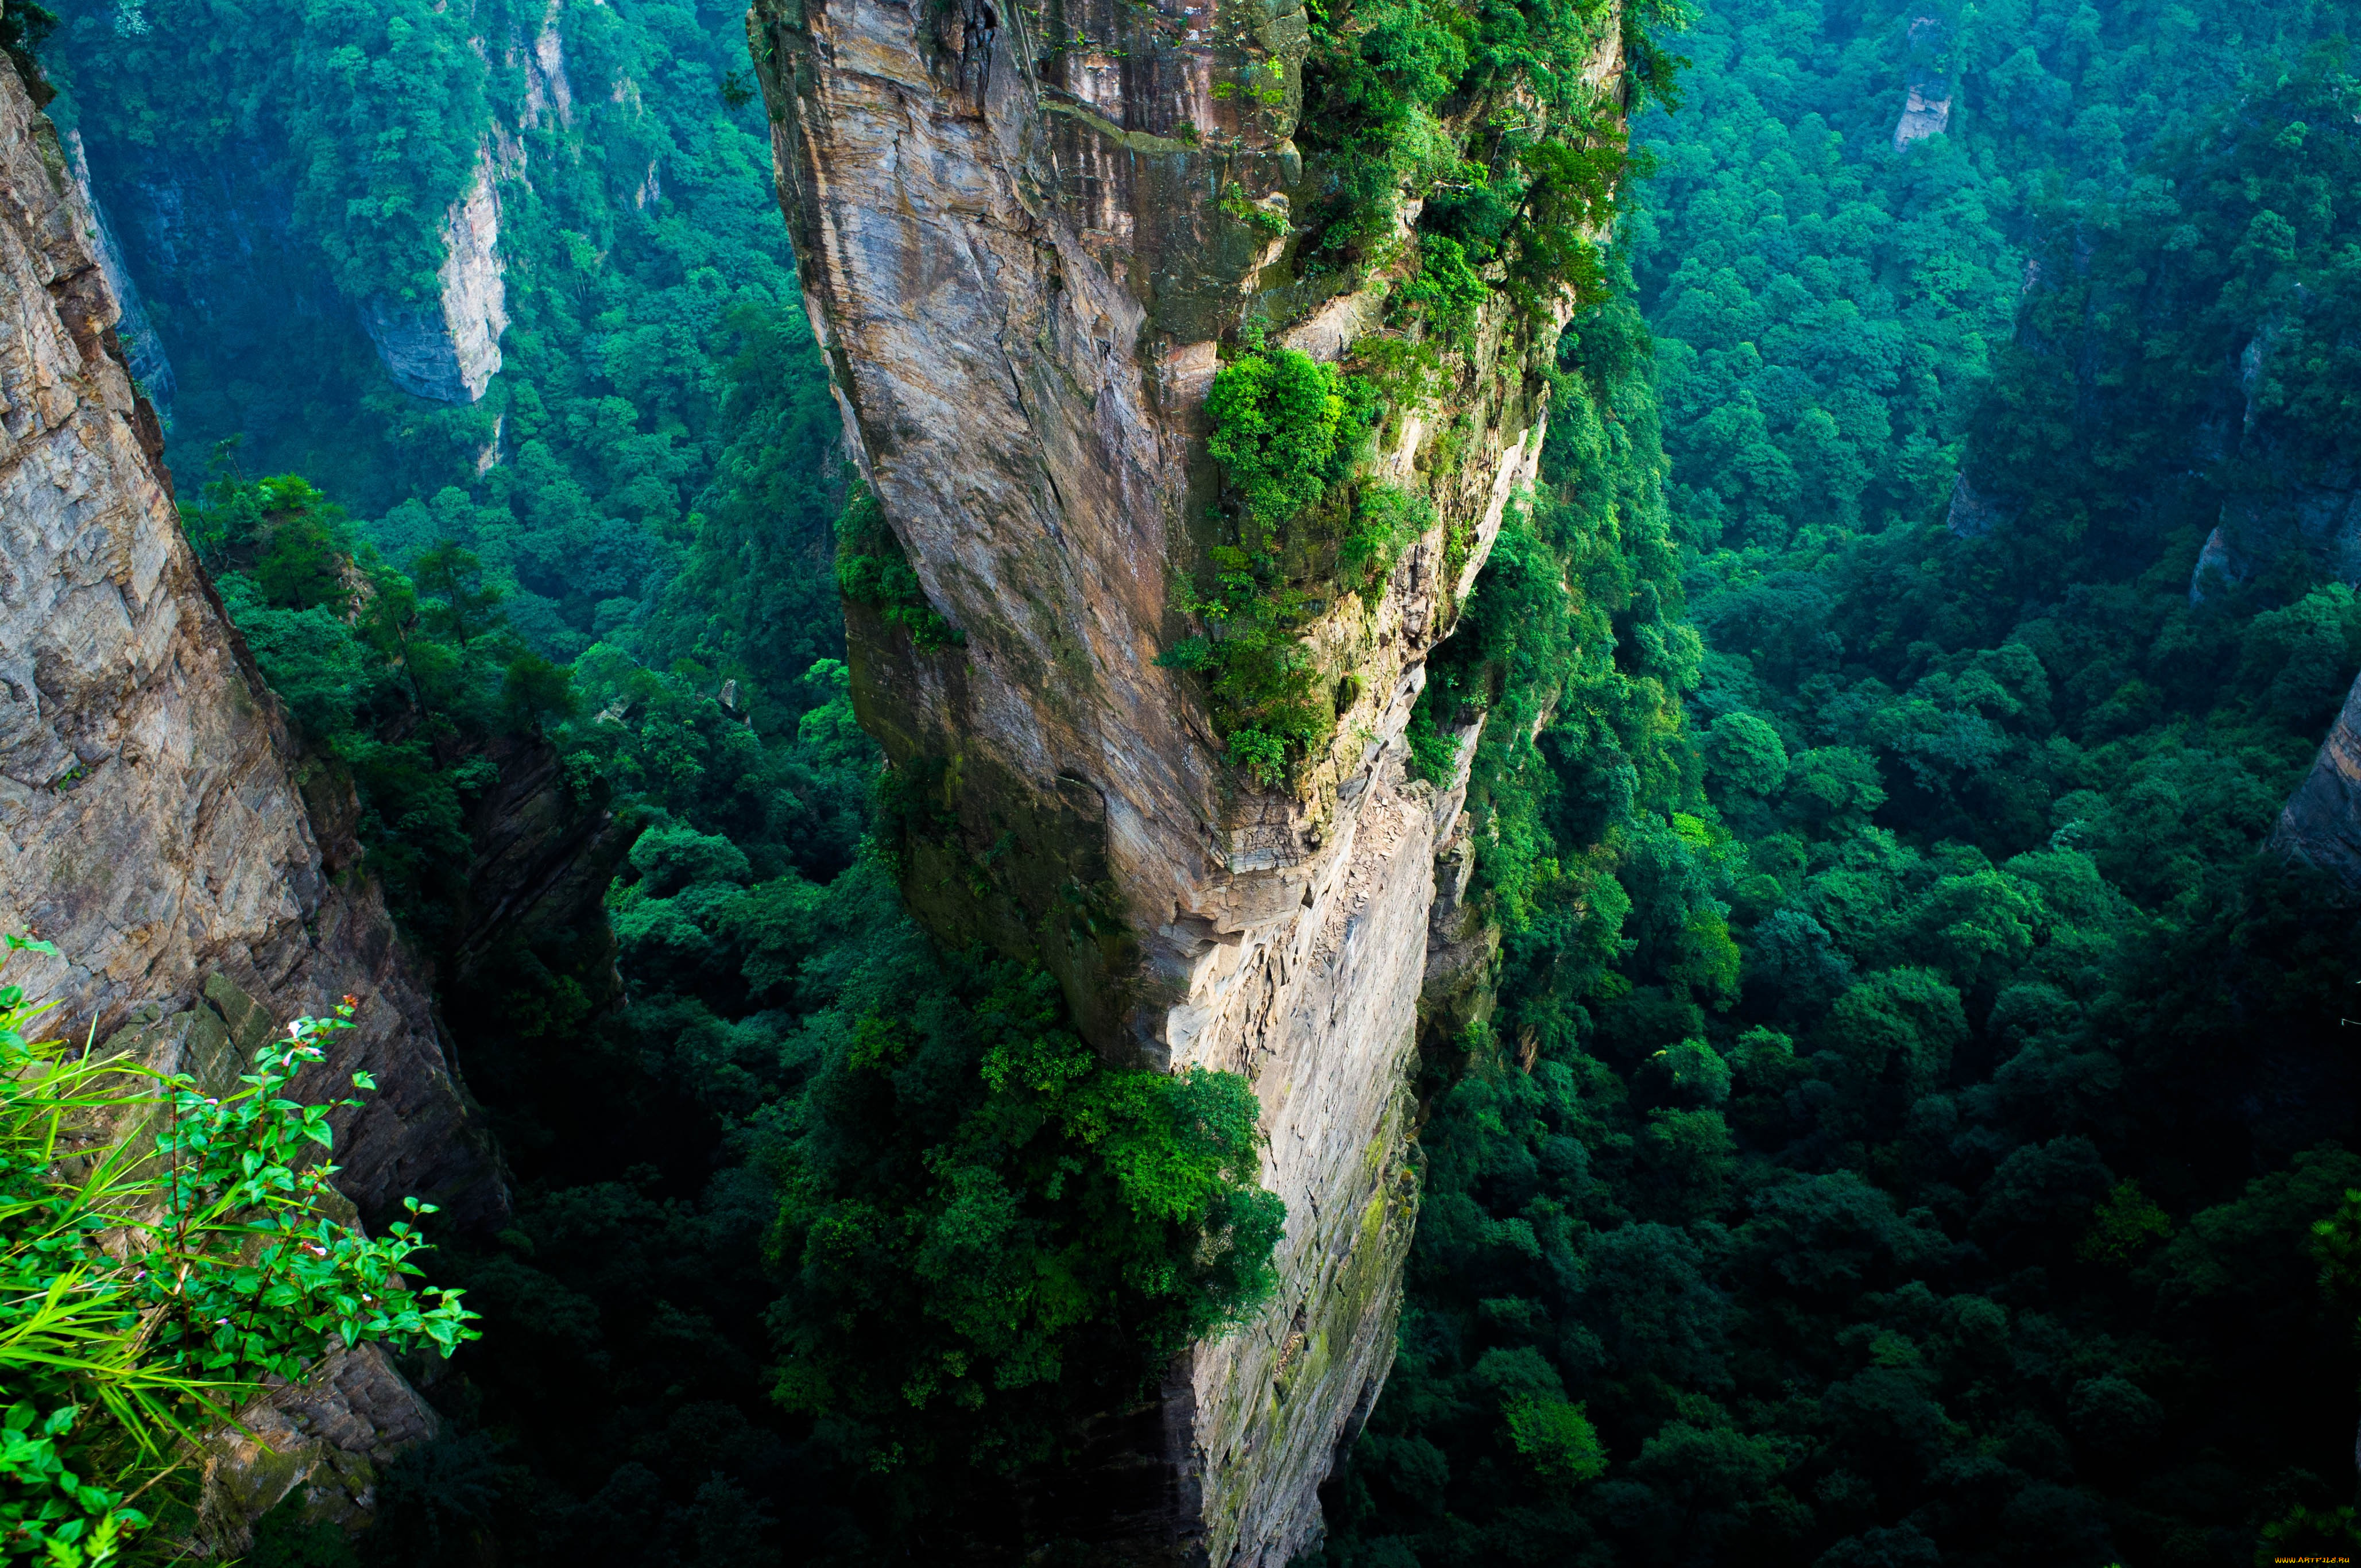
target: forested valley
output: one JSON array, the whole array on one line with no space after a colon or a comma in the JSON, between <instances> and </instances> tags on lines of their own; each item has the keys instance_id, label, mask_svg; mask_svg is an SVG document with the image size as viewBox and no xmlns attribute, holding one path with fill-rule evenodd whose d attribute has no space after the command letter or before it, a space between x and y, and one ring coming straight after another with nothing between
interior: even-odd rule
<instances>
[{"instance_id":1,"label":"forested valley","mask_svg":"<svg viewBox=\"0 0 2361 1568\"><path fill-rule=\"evenodd\" d=\"M1422 1196L1392 1374L1322 1496L1329 1539L1298 1564L2235 1565L2355 1547L2361 1191L2352 1053L2361 861L2308 860L2274 833L2361 669L2361 87L2332 0L1709 1L1650 10L1654 48L1607 236L1557 351L1546 449L1427 680L1410 733L1417 767L1446 783L1472 723L1470 902L1498 946L1479 996L1422 1014L1416 1067ZM1053 1472L1086 1416L1131 1402L1178 1349L1266 1294L1278 1200L1257 1188L1254 1098L1234 1073L1160 1073L1093 1053L1039 969L924 934L898 891L928 805L853 718L846 607L921 648L950 641L853 472L795 273L741 13L721 3L67 0L8 46L44 71L144 301L148 361L189 539L315 762L353 783L369 870L448 984L441 1006L518 1199L497 1234L434 1232L434 1282L463 1287L483 1338L413 1372L446 1424L388 1469L376 1525L357 1538L283 1507L257 1529L256 1568L1102 1561L1060 1533ZM434 223L481 159L505 160L501 366L474 401L427 401L393 384L351 300L416 298L435 267ZM601 844L604 924L513 929L479 952L467 881L489 805L526 767ZM1555 0L1368 0L1314 8L1315 71L1408 82L1430 57L1558 23ZM1421 305L1438 323L1488 233L1479 192L1430 203ZM479 147L488 105L533 104Z\"/></svg>"}]
</instances>

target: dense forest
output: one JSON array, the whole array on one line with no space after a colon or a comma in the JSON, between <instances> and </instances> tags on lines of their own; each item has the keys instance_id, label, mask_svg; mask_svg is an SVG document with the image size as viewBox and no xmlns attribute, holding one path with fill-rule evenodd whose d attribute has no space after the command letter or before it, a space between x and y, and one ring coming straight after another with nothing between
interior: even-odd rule
<instances>
[{"instance_id":1,"label":"dense forest","mask_svg":"<svg viewBox=\"0 0 2361 1568\"><path fill-rule=\"evenodd\" d=\"M2266 0L2215 16L2162 0L1993 0L1982 5L1711 0L1660 37L1608 248L1560 345L1540 482L1508 519L1411 731L1431 773L1475 718L1476 903L1499 937L1492 993L1422 1025L1423 1200L1392 1377L1324 1496L1334 1568L1527 1563L2235 1564L2355 1546L2356 1086L2339 1029L2361 956L2348 890L2265 842L2361 667L2361 570L2340 527L2361 432L2361 105L2334 4ZM388 1473L378 1526L356 1541L284 1511L259 1530L258 1566L1090 1561L1058 1535L1039 1482L1077 1429L1263 1290L1275 1216L1242 1080L1108 1065L1081 1044L1044 974L931 942L899 907L896 856L926 802L886 774L851 711L841 603L907 615L799 301L738 14L664 0L537 9L74 0L39 47L171 361L170 448L189 535L313 754L354 781L370 865L418 944L455 968L477 805L520 754L550 758L570 808L622 825L604 929L526 932L445 997L466 1076L517 1178L516 1216L497 1236L437 1235L434 1280L463 1287L483 1338L415 1371L449 1424ZM489 147L529 171L503 203L504 365L479 402L429 404L390 384L350 302L417 299L434 266L433 225ZM225 197L276 283L239 293L214 230L154 244L165 176ZM1482 192L1437 208L1437 256L1484 244ZM1399 5L1430 43L1454 16L1551 11L1551 7ZM535 40L563 44L566 113Z\"/></svg>"},{"instance_id":2,"label":"dense forest","mask_svg":"<svg viewBox=\"0 0 2361 1568\"><path fill-rule=\"evenodd\" d=\"M1554 425L1565 501L1532 514L1554 551L1527 577L1521 547L1487 575L1455 694L1552 716L1529 758L1501 757L1493 894L1508 937L1498 1014L1429 1059L1428 1193L1394 1380L1332 1497L1330 1562L2233 1563L2351 1544L2352 1301L2324 1289L2312 1234L2360 1171L2339 1016L2356 953L2350 909L2325 878L2259 850L2361 663L2361 621L2331 531L2296 525L2297 497L2350 483L2356 94L2331 7L1995 5L1954 13L1725 0L1685 35L1684 104L1637 127L1657 170L1623 235L1655 380L1610 308L1567 336L1604 427ZM1654 565L1639 582L1585 572L1601 537L1642 543ZM1898 142L1905 81L1950 105L1945 133ZM1683 694L1684 725L1636 723L1630 690L1653 681ZM2237 536L2235 570L2191 580L2214 524ZM1615 641L1611 677L1579 661L1586 614Z\"/></svg>"}]
</instances>

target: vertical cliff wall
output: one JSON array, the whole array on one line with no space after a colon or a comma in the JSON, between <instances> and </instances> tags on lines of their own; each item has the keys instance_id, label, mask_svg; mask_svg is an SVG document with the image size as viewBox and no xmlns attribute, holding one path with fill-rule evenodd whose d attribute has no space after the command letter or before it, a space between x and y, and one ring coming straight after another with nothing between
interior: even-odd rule
<instances>
[{"instance_id":1,"label":"vertical cliff wall","mask_svg":"<svg viewBox=\"0 0 2361 1568\"><path fill-rule=\"evenodd\" d=\"M126 366L139 391L167 422L175 380L167 353L144 308L107 214L93 191L86 154L78 134L69 131L61 137L80 194L92 214L100 266L118 308L117 336L124 348Z\"/></svg>"},{"instance_id":2,"label":"vertical cliff wall","mask_svg":"<svg viewBox=\"0 0 2361 1568\"><path fill-rule=\"evenodd\" d=\"M772 114L780 185L809 305L860 466L927 597L964 641L932 652L860 606L849 610L856 707L892 759L906 831L905 891L915 911L950 940L987 939L1058 974L1081 1027L1103 1051L1177 1069L1201 1064L1248 1076L1269 1138L1265 1180L1288 1204L1279 1294L1253 1323L1195 1348L1071 1497L1075 1528L1139 1559L1279 1565L1319 1534L1316 1486L1387 1374L1416 1194L1406 1076L1429 945L1436 846L1450 839L1458 798L1406 776L1404 735L1430 647L1449 631L1512 498L1537 466L1556 323L1519 323L1496 306L1450 367L1450 395L1389 422L1376 473L1433 499L1438 521L1401 556L1381 592L1315 604L1301 632L1336 705L1334 739L1271 790L1226 765L1193 678L1155 661L1190 630L1171 604L1202 561L1219 494L1202 411L1224 344L1250 313L1271 320L1279 341L1333 362L1381 319L1385 283L1297 282L1279 227L1312 193L1292 136L1308 27L1298 0L1001 8L997 1L757 0L749 23ZM1611 25L1590 67L1598 82L1620 67Z\"/></svg>"},{"instance_id":3,"label":"vertical cliff wall","mask_svg":"<svg viewBox=\"0 0 2361 1568\"><path fill-rule=\"evenodd\" d=\"M458 403L478 401L503 363L499 340L507 328L505 267L498 249L500 209L494 166L489 146L479 155L472 183L446 212L440 232L444 253L433 294L419 302L398 302L379 295L361 306L363 323L389 375L404 391L437 401Z\"/></svg>"},{"instance_id":4,"label":"vertical cliff wall","mask_svg":"<svg viewBox=\"0 0 2361 1568\"><path fill-rule=\"evenodd\" d=\"M340 1113L345 1189L364 1209L381 1209L413 1192L443 1201L461 1223L502 1212L507 1200L494 1157L470 1129L432 1008L340 822L350 792L294 753L284 724L193 560L178 525L154 418L127 375L94 226L54 132L10 72L0 74L0 930L29 930L58 944L60 956L11 969L36 999L54 998L75 1028L236 1032L252 1009L276 1018L323 1012L346 992L365 997L360 1027L343 1036L319 1081L337 1085L356 1068L375 1072L382 1090L359 1113Z\"/></svg>"}]
</instances>

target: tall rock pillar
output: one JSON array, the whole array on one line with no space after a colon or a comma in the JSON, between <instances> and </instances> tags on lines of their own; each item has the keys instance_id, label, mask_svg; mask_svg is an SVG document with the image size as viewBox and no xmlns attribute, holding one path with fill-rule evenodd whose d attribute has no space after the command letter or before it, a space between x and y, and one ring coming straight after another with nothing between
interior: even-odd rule
<instances>
[{"instance_id":1,"label":"tall rock pillar","mask_svg":"<svg viewBox=\"0 0 2361 1568\"><path fill-rule=\"evenodd\" d=\"M1389 1370L1416 1192L1407 1081L1433 893L1433 852L1458 799L1407 776L1404 735L1432 645L1448 631L1515 493L1536 470L1555 334L1487 313L1444 400L1390 420L1376 469L1434 501L1437 523L1400 556L1381 592L1316 603L1301 630L1337 709L1334 740L1271 790L1227 765L1194 677L1155 662L1191 630L1173 597L1202 567L1220 493L1202 411L1222 348L1250 313L1272 322L1275 340L1334 362L1380 319L1384 288L1293 282L1286 217L1312 193L1293 137L1308 27L1299 0L1027 5L1001 0L756 0L749 25L771 112L779 182L809 308L856 454L897 551L961 641L917 641L865 608L848 606L856 707L892 760L906 835L905 892L917 915L951 941L989 940L1058 974L1080 1027L1104 1053L1174 1070L1200 1064L1248 1076L1269 1138L1264 1180L1288 1205L1278 1294L1252 1323L1192 1348L1118 1455L1065 1489L1116 1560L1279 1565L1319 1536L1316 1488ZM1620 68L1611 26L1592 67L1598 80ZM1431 458L1444 422L1455 462Z\"/></svg>"}]
</instances>

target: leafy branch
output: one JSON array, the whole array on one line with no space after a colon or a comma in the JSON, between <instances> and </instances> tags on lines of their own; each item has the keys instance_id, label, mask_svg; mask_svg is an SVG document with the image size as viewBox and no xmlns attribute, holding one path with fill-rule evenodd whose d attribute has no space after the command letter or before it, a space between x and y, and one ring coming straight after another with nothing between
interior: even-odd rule
<instances>
[{"instance_id":1,"label":"leafy branch","mask_svg":"<svg viewBox=\"0 0 2361 1568\"><path fill-rule=\"evenodd\" d=\"M405 1220L377 1238L324 1214L336 1168L315 1158L334 1146L329 1105L302 1103L285 1092L300 1071L324 1058L324 1038L353 1025L351 997L329 1019L300 1018L262 1048L236 1092L211 1096L188 1074L158 1074L121 1056L72 1055L28 1034L54 1004L28 1005L20 986L0 986L0 1563L88 1568L115 1562L153 1520L136 1499L184 1470L205 1432L227 1425L274 1380L295 1381L324 1353L370 1341L400 1353L432 1345L444 1355L478 1333L456 1289L414 1288L405 1276L425 1239ZM53 945L9 935L4 953L55 953ZM413 1199L405 1204L414 1217L434 1212Z\"/></svg>"}]
</instances>

